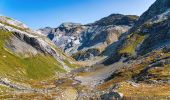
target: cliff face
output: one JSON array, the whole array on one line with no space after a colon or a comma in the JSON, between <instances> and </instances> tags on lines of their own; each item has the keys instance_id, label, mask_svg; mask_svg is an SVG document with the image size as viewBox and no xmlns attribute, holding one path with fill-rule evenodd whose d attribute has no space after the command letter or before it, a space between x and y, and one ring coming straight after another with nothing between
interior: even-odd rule
<instances>
[{"instance_id":1,"label":"cliff face","mask_svg":"<svg viewBox=\"0 0 170 100\"><path fill-rule=\"evenodd\" d=\"M91 24L86 25L82 25L77 23L64 23L57 28L55 28L53 29L48 27L46 28L38 30L42 32L42 33L47 35L60 49L70 55L77 60L87 60L99 55L100 55L103 50L105 50L106 47L112 43L117 41L120 35L126 32L133 26L136 21L138 17L137 16L129 15L113 14L109 16L102 19ZM98 52L94 52L95 51L100 51ZM89 52L90 51L91 51L93 52Z\"/></svg>"}]
</instances>

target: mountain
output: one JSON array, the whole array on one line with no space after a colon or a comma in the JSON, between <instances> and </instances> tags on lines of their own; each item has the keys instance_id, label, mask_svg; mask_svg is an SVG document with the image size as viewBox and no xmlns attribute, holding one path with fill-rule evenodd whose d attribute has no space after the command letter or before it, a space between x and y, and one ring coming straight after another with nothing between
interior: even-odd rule
<instances>
[{"instance_id":1,"label":"mountain","mask_svg":"<svg viewBox=\"0 0 170 100\"><path fill-rule=\"evenodd\" d=\"M128 15L116 14L112 14L107 17L101 19L92 24L92 25L96 25L94 26L98 25L101 26L116 25L122 25L133 26L135 22L138 18L138 16L134 15Z\"/></svg>"},{"instance_id":2,"label":"mountain","mask_svg":"<svg viewBox=\"0 0 170 100\"><path fill-rule=\"evenodd\" d=\"M118 54L122 56L122 55L131 58L135 59L133 58L140 59L137 61L141 61L142 63L146 63L145 67L143 69L139 74L140 75L136 75L135 79L139 81L141 80L144 81L152 81L165 82L169 83L170 77L167 71L170 67L170 57L169 53L170 43L170 33L169 35L170 29L169 25L170 21L169 17L170 15L170 9L169 11L170 5L170 1L168 0L157 0L139 19L134 28L131 29L130 32L126 38L123 42L123 44L118 48L119 52ZM160 72L157 70L161 70ZM131 45L128 44L132 43L131 44ZM145 60L148 59L148 61Z\"/></svg>"},{"instance_id":3,"label":"mountain","mask_svg":"<svg viewBox=\"0 0 170 100\"><path fill-rule=\"evenodd\" d=\"M107 91L107 93L99 97L97 95L96 99L101 97L107 100L110 100L110 98L114 98L117 92L119 93L119 97L124 96L124 99L131 99L142 100L153 99L157 100L162 99L170 99L168 96L170 92L170 51L170 33L169 35L170 29L169 25L170 23L170 0L157 0L147 11L140 16L138 20L128 32L120 36L118 41L111 44L103 51L101 55L105 56L105 55L109 56L101 62L99 62L96 64L83 70L78 72L79 74L74 78L80 81L84 85L88 86L95 87L96 91Z\"/></svg>"},{"instance_id":4,"label":"mountain","mask_svg":"<svg viewBox=\"0 0 170 100\"><path fill-rule=\"evenodd\" d=\"M117 14L113 14L93 23L85 25L82 25L78 23L64 23L57 28L53 28L47 27L43 29L38 30L45 35L50 39L63 51L70 55L77 60L78 60L82 61L91 59L99 55L104 51L106 47L114 42L118 41L119 36L124 33L128 31L134 24L138 18L138 16L132 15L125 15Z\"/></svg>"},{"instance_id":5,"label":"mountain","mask_svg":"<svg viewBox=\"0 0 170 100\"><path fill-rule=\"evenodd\" d=\"M163 1L157 0L139 19L136 23L133 28L129 30L128 34L125 35L127 36L121 36L123 37L119 40L122 40L117 47L118 52L114 53L120 56L116 56L119 57L123 56L128 57L135 57L142 56L154 51L160 51L169 48L169 25L168 27L169 19L169 1L167 0L161 0Z\"/></svg>"},{"instance_id":6,"label":"mountain","mask_svg":"<svg viewBox=\"0 0 170 100\"><path fill-rule=\"evenodd\" d=\"M46 27L37 31L33 31L24 24L20 22L10 18L2 16L0 18L0 99L33 100L108 100L169 100L170 88L170 16L170 0L157 0L151 7L138 18L135 16L127 15L113 14L93 23L86 25L82 25L78 23L64 23L57 28ZM94 61L90 60L85 62L77 62L59 50L56 45L62 50L73 56L74 58L78 57L77 60L84 60L92 58L92 56L100 56L105 58L89 66ZM92 55L90 58L87 54ZM109 37L109 42L107 41Z\"/></svg>"},{"instance_id":7,"label":"mountain","mask_svg":"<svg viewBox=\"0 0 170 100\"><path fill-rule=\"evenodd\" d=\"M34 31L30 29L24 24L16 20L7 17L1 16L0 17L0 78L0 87L11 87L17 89L23 89L33 90L33 87L39 84L40 87L44 85L38 82L49 80L54 80L54 77L59 77L58 75L63 73L68 72L77 67L74 60L70 57L67 56L63 53L48 39L44 36L35 31ZM25 84L25 87L20 86L21 84Z\"/></svg>"}]
</instances>

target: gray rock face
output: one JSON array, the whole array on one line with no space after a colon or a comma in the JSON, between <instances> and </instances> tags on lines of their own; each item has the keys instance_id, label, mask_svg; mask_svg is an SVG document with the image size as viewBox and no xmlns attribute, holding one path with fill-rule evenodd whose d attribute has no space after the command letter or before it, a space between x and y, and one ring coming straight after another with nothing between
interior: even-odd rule
<instances>
[{"instance_id":1,"label":"gray rock face","mask_svg":"<svg viewBox=\"0 0 170 100\"><path fill-rule=\"evenodd\" d=\"M47 36L47 35L52 33L52 28L48 27L44 27L46 28L43 28L43 32L40 28L40 30L37 30L43 34L43 35Z\"/></svg>"},{"instance_id":2,"label":"gray rock face","mask_svg":"<svg viewBox=\"0 0 170 100\"><path fill-rule=\"evenodd\" d=\"M123 99L123 95L119 93L115 92L111 92L109 93L108 93L101 95L101 100L122 100Z\"/></svg>"},{"instance_id":3,"label":"gray rock face","mask_svg":"<svg viewBox=\"0 0 170 100\"><path fill-rule=\"evenodd\" d=\"M7 44L6 42L6 48L10 49L12 51L17 54L21 54L24 58L29 57L31 55L37 55L38 53L38 51L30 45L29 45L26 43L22 41L15 36L14 36L9 39L11 40L8 40ZM26 48L28 49L25 49Z\"/></svg>"},{"instance_id":4,"label":"gray rock face","mask_svg":"<svg viewBox=\"0 0 170 100\"><path fill-rule=\"evenodd\" d=\"M92 58L99 55L100 53L101 52L97 49L89 49L83 52L79 52L72 55L72 57L78 60L89 60L89 58Z\"/></svg>"},{"instance_id":5,"label":"gray rock face","mask_svg":"<svg viewBox=\"0 0 170 100\"><path fill-rule=\"evenodd\" d=\"M74 56L76 60L86 60L94 57L99 55L107 46L114 42L118 41L119 36L124 33L127 32L136 21L138 17L137 16L129 15L113 14L109 16L102 19L91 24L83 25L76 23L64 23L57 28L51 29L53 28L48 28L40 29L39 31L46 35L63 51L70 55L74 55L73 58ZM91 53L89 52L89 49L96 49L100 51L101 52L97 54ZM79 55L75 55L80 53L83 53L80 55L81 57L78 57ZM88 52L88 54L85 53Z\"/></svg>"},{"instance_id":6,"label":"gray rock face","mask_svg":"<svg viewBox=\"0 0 170 100\"><path fill-rule=\"evenodd\" d=\"M30 30L30 29L26 31L22 29L24 29L24 26L21 30L19 29L14 27L14 26L18 26L18 23L12 23L12 27L10 23L6 24L2 23L0 23L0 30L4 30L13 33L9 40L6 40L6 46L5 46L10 52L14 53L19 56L26 57L28 57L39 54L45 54L53 56L58 62L60 62L65 70L70 71L71 69L65 64L63 60L67 59L65 58L67 57L60 52L56 50L58 49L53 48L56 46L51 42L51 41L44 36L35 31ZM9 18L5 20L11 20ZM12 20L15 22L18 22L14 20ZM25 24L21 24L21 26L23 25ZM7 17L2 17L5 18ZM20 26L20 23L19 24Z\"/></svg>"},{"instance_id":7,"label":"gray rock face","mask_svg":"<svg viewBox=\"0 0 170 100\"><path fill-rule=\"evenodd\" d=\"M142 15L139 19L139 20L136 24L135 26L137 27L148 20L156 16L157 15L158 15L165 12L166 11L168 11L166 10L170 8L170 1L168 0L156 0L156 2L143 14Z\"/></svg>"},{"instance_id":8,"label":"gray rock face","mask_svg":"<svg viewBox=\"0 0 170 100\"><path fill-rule=\"evenodd\" d=\"M139 54L144 54L149 52L153 50L160 49L164 48L165 47L169 46L170 42L169 28L170 21L169 16L170 18L170 1L168 0L157 0L149 9L148 11L147 11L140 17L137 25L140 23L141 27L139 28L138 28L140 33L144 33L146 38L146 34L147 36L147 37L140 46L138 53Z\"/></svg>"},{"instance_id":9,"label":"gray rock face","mask_svg":"<svg viewBox=\"0 0 170 100\"><path fill-rule=\"evenodd\" d=\"M117 44L113 43L110 48L114 48L114 52L110 53L110 57L107 58L104 62L104 64L112 64L116 62L122 60L120 59L126 57L124 58L130 59L145 55L146 54L155 51L164 50L168 50L168 48L170 45L170 37L169 33L170 25L169 27L170 21L170 1L168 0L158 0L143 14L142 15L136 23L129 31L127 34L121 36L121 38ZM108 51L103 51L106 52Z\"/></svg>"}]
</instances>

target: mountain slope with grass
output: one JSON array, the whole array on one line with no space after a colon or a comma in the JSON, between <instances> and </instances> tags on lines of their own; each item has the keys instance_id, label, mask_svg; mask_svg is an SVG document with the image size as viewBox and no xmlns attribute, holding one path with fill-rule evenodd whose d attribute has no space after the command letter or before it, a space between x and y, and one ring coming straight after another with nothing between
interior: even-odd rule
<instances>
[{"instance_id":1,"label":"mountain slope with grass","mask_svg":"<svg viewBox=\"0 0 170 100\"><path fill-rule=\"evenodd\" d=\"M0 97L2 99L33 99L34 97L39 99L40 98L44 99L45 98L53 98L53 96L51 97L44 95L44 93L48 92L54 95L58 95L60 92L67 92L67 88L66 89L58 89L57 91L55 84L55 80L74 69L80 66L77 62L70 57L65 54L61 51L47 38L36 31L34 31L29 28L24 24L21 22L4 16L0 16L0 92L1 90ZM74 91L74 89L69 89L68 91Z\"/></svg>"},{"instance_id":2,"label":"mountain slope with grass","mask_svg":"<svg viewBox=\"0 0 170 100\"><path fill-rule=\"evenodd\" d=\"M72 58L67 56L63 53L57 48L55 46L52 42L45 37L41 35L37 32L30 29L25 25L20 22L13 19L2 16L0 18L0 74L1 78L6 78L15 81L19 81L38 80L42 80L51 79L55 77L57 77L57 73L62 73L70 71L72 68L76 68L77 66Z\"/></svg>"}]
</instances>

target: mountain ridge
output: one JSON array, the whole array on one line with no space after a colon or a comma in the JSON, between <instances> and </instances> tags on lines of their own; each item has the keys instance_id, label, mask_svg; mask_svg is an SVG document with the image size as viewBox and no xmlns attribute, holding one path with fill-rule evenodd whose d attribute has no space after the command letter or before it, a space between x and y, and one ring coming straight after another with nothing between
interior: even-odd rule
<instances>
[{"instance_id":1,"label":"mountain ridge","mask_svg":"<svg viewBox=\"0 0 170 100\"><path fill-rule=\"evenodd\" d=\"M55 29L49 28L42 29L38 30L40 31L44 34L46 34L48 38L49 38L63 51L70 55L77 60L86 60L91 59L101 54L101 53L107 46L116 41L117 41L119 36L123 33L128 31L135 22L137 20L138 16L132 15L113 14L109 16L99 20L95 22L90 24L82 25L78 23L65 23L61 24L58 28L53 28Z\"/></svg>"}]
</instances>

